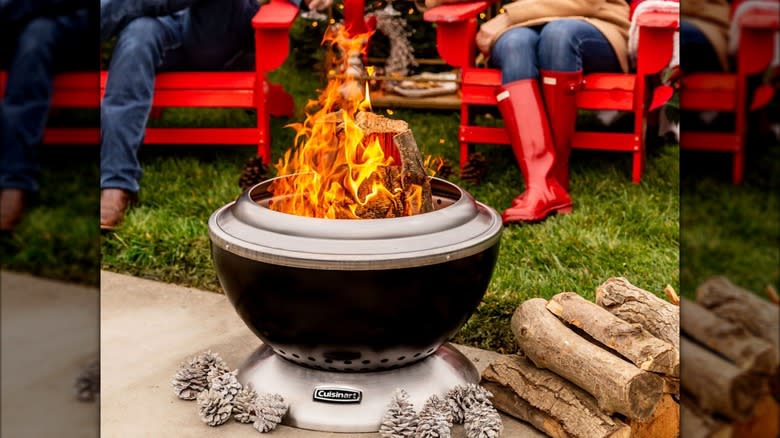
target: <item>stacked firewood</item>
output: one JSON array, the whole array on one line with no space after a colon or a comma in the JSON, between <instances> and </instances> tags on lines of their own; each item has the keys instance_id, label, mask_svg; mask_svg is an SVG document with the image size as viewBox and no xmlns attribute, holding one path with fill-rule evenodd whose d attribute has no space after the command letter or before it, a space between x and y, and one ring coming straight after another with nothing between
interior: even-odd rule
<instances>
[{"instance_id":1,"label":"stacked firewood","mask_svg":"<svg viewBox=\"0 0 780 438\"><path fill-rule=\"evenodd\" d=\"M521 353L514 355L502 356L487 367L483 373L483 385L495 395L493 402L497 408L532 425L551 437L674 437L679 435L680 356L679 351L679 307L631 284L623 278L610 278L596 290L597 303L593 303L574 293L566 292L554 296L549 301L539 298L524 301L516 310L510 323Z\"/></svg>"},{"instance_id":2,"label":"stacked firewood","mask_svg":"<svg viewBox=\"0 0 780 438\"><path fill-rule=\"evenodd\" d=\"M684 358L681 373L683 394L682 405L683 418L682 431L684 437L778 437L778 350L780 331L780 310L777 304L763 299L757 295L736 286L724 277L715 277L708 280L696 290L696 302L683 299L681 319L681 350ZM777 299L770 287L768 297Z\"/></svg>"}]
</instances>

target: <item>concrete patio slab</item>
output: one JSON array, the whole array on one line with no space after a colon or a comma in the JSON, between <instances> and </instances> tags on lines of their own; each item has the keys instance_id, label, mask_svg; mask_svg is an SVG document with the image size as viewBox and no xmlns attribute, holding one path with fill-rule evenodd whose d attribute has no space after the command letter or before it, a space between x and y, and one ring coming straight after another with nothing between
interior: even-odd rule
<instances>
[{"instance_id":1,"label":"concrete patio slab","mask_svg":"<svg viewBox=\"0 0 780 438\"><path fill-rule=\"evenodd\" d=\"M231 367L238 367L261 343L243 323L223 295L103 271L101 286L101 360L102 364L101 413L101 437L256 437L259 433L250 426L232 421L217 428L208 427L199 420L195 403L177 399L171 388L171 379L181 361L205 350L217 351ZM270 436L295 438L356 437L378 437L378 434L344 434L316 432L281 426ZM504 437L539 437L544 436L531 427L504 415ZM493 353L463 346L462 351L481 369L487 365ZM466 437L462 426L455 426L452 437Z\"/></svg>"},{"instance_id":2,"label":"concrete patio slab","mask_svg":"<svg viewBox=\"0 0 780 438\"><path fill-rule=\"evenodd\" d=\"M43 279L24 274L2 271L0 275L0 340L2 364L2 416L0 420L0 437L70 437L89 438L98 436L98 402L78 402L74 388L75 381L85 366L97 358L99 338L98 291L94 288Z\"/></svg>"}]
</instances>

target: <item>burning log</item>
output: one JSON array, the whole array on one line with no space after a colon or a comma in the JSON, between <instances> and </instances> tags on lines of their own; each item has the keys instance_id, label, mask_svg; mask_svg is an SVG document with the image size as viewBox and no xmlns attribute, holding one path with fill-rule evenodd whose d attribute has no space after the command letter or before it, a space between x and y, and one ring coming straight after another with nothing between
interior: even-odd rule
<instances>
[{"instance_id":1,"label":"burning log","mask_svg":"<svg viewBox=\"0 0 780 438\"><path fill-rule=\"evenodd\" d=\"M621 319L631 323L638 323L654 336L671 344L679 350L679 307L663 300L648 292L633 285L624 278L617 277L608 279L596 289L596 303Z\"/></svg>"},{"instance_id":2,"label":"burning log","mask_svg":"<svg viewBox=\"0 0 780 438\"><path fill-rule=\"evenodd\" d=\"M377 141L387 157L393 157L395 165L387 168L384 173L378 172L374 179L365 180L361 189L364 193L360 195L363 200L370 193L375 180L384 180L384 186L394 195L401 193L400 199L396 202L385 197L376 197L376 201L370 201L356 210L356 214L363 219L372 218L395 217L428 212L433 210L432 196L429 179L423 160L413 135L406 122L387 118L370 112L359 112L356 117L356 124L364 133L363 143L368 144Z\"/></svg>"},{"instance_id":3,"label":"burning log","mask_svg":"<svg viewBox=\"0 0 780 438\"><path fill-rule=\"evenodd\" d=\"M483 371L483 385L494 394L493 403L500 410L529 423L549 436L558 438L575 437L591 438L610 437L628 437L631 429L622 422L602 412L596 400L591 395L550 371L539 369L521 356L501 356Z\"/></svg>"},{"instance_id":4,"label":"burning log","mask_svg":"<svg viewBox=\"0 0 780 438\"><path fill-rule=\"evenodd\" d=\"M681 335L681 353L685 358L681 371L681 386L696 399L698 406L707 411L713 411L733 419L745 419L750 416L761 394L764 381L757 376L739 368L726 360L718 356L685 337Z\"/></svg>"},{"instance_id":5,"label":"burning log","mask_svg":"<svg viewBox=\"0 0 780 438\"><path fill-rule=\"evenodd\" d=\"M776 348L780 343L780 315L777 308L747 290L737 287L724 277L715 277L708 280L697 288L697 302L722 318L741 326L754 335L769 340Z\"/></svg>"},{"instance_id":6,"label":"burning log","mask_svg":"<svg viewBox=\"0 0 780 438\"><path fill-rule=\"evenodd\" d=\"M539 367L548 369L572 382L592 395L598 400L600 407L608 412L618 412L632 419L646 419L652 414L663 394L663 380L657 375L644 371L584 339L567 327L546 309L546 301L542 299L531 299L520 305L512 316L511 326L519 346L529 359Z\"/></svg>"},{"instance_id":7,"label":"burning log","mask_svg":"<svg viewBox=\"0 0 780 438\"><path fill-rule=\"evenodd\" d=\"M553 297L547 305L547 309L565 322L582 330L594 339L630 361L640 369L672 376L679 376L679 351L670 344L655 337L643 329L641 325L629 323L613 315L608 311L572 292L564 292Z\"/></svg>"},{"instance_id":8,"label":"burning log","mask_svg":"<svg viewBox=\"0 0 780 438\"><path fill-rule=\"evenodd\" d=\"M753 336L741 327L718 316L696 303L684 298L681 313L681 328L685 333L710 349L735 363L741 369L763 374L772 374L777 368L778 364L776 347L766 340Z\"/></svg>"}]
</instances>

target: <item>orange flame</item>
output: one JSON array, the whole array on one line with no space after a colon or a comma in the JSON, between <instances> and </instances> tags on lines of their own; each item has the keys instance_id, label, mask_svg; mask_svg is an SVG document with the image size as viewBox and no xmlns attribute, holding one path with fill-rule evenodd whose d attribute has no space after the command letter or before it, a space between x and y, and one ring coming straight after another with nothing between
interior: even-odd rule
<instances>
[{"instance_id":1,"label":"orange flame","mask_svg":"<svg viewBox=\"0 0 780 438\"><path fill-rule=\"evenodd\" d=\"M393 164L393 158L385 154L377 137L368 139L356 122L357 112L371 110L367 83L361 88L362 73L359 61L365 49L365 42L371 33L350 37L342 27L326 34L324 42L336 47L336 74L316 101L309 101L305 110L307 115L304 122L290 125L297 131L293 148L288 150L276 166L279 175L290 177L278 179L270 188L275 196L269 207L277 211L311 217L337 219L358 218L360 209L378 203L386 205L404 205L404 211L420 204L421 193L411 196L404 196L384 185L387 168Z\"/></svg>"}]
</instances>

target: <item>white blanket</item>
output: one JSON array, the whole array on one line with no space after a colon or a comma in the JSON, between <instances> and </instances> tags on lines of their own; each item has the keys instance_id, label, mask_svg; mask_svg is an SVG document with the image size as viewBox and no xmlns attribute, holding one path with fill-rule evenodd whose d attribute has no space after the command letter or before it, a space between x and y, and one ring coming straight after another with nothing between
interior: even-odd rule
<instances>
[{"instance_id":1,"label":"white blanket","mask_svg":"<svg viewBox=\"0 0 780 438\"><path fill-rule=\"evenodd\" d=\"M639 33L638 18L643 14L653 12L663 12L675 14L679 14L679 2L676 0L645 0L636 7L630 24L628 45L629 55L632 65L636 66L637 53L639 44ZM669 66L672 67L679 65L679 29L674 36L674 43L672 56Z\"/></svg>"}]
</instances>

